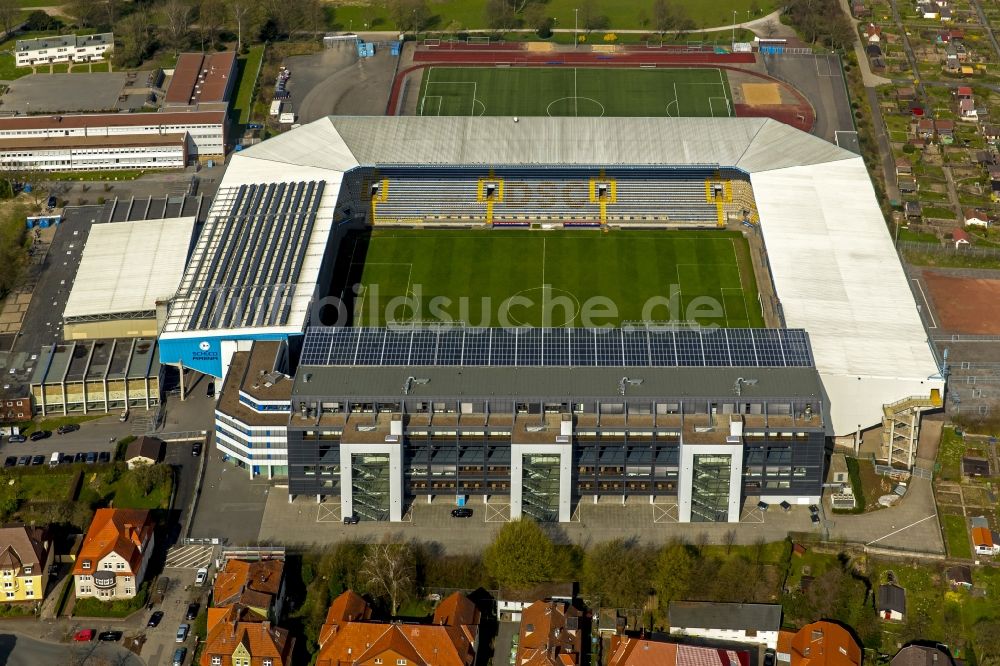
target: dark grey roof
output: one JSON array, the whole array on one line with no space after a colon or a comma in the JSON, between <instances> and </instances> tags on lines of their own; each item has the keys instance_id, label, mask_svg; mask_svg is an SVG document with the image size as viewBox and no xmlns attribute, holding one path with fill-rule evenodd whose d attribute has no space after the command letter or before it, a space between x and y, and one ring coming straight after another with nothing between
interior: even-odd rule
<instances>
[{"instance_id":1,"label":"dark grey roof","mask_svg":"<svg viewBox=\"0 0 1000 666\"><path fill-rule=\"evenodd\" d=\"M890 666L951 666L953 662L950 656L945 652L934 647L919 645L909 645L902 648L891 660Z\"/></svg>"},{"instance_id":2,"label":"dark grey roof","mask_svg":"<svg viewBox=\"0 0 1000 666\"><path fill-rule=\"evenodd\" d=\"M972 585L972 577L971 568L967 565L957 565L951 567L946 570L946 575L948 580L953 583Z\"/></svg>"},{"instance_id":3,"label":"dark grey roof","mask_svg":"<svg viewBox=\"0 0 1000 666\"><path fill-rule=\"evenodd\" d=\"M669 607L669 622L672 628L691 628L768 631L777 631L781 628L782 606L777 604L755 604L700 602L672 602Z\"/></svg>"},{"instance_id":4,"label":"dark grey roof","mask_svg":"<svg viewBox=\"0 0 1000 666\"><path fill-rule=\"evenodd\" d=\"M890 610L905 614L906 612L906 604L905 591L902 587L892 584L886 584L879 587L878 596L878 611Z\"/></svg>"},{"instance_id":5,"label":"dark grey roof","mask_svg":"<svg viewBox=\"0 0 1000 666\"><path fill-rule=\"evenodd\" d=\"M625 386L625 397L707 397L735 396L736 380L743 378L741 396L743 400L784 397L817 400L812 409L819 411L822 394L819 376L815 368L800 368L610 367L404 367L307 367L301 367L296 374L293 396L369 397L404 396L403 385L409 385L407 395L414 398L444 396L488 397L495 396L621 397L622 377L632 380ZM751 386L747 380L757 380ZM418 380L407 382L408 377Z\"/></svg>"}]
</instances>

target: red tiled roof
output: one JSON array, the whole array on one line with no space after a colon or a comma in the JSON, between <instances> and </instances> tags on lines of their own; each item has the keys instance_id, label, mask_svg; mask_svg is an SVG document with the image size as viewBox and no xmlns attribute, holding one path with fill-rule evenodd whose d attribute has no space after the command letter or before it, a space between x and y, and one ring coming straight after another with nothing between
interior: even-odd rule
<instances>
[{"instance_id":1,"label":"red tiled roof","mask_svg":"<svg viewBox=\"0 0 1000 666\"><path fill-rule=\"evenodd\" d=\"M96 570L99 561L112 552L116 553L129 563L131 572L117 572L130 576L139 569L143 556L143 552L152 536L154 525L148 510L102 508L97 510L89 528L73 569L73 575L91 574ZM84 563L89 563L89 568L84 568Z\"/></svg>"},{"instance_id":2,"label":"red tiled roof","mask_svg":"<svg viewBox=\"0 0 1000 666\"><path fill-rule=\"evenodd\" d=\"M805 626L797 632L791 641L791 666L860 666L862 657L860 648L848 631L839 625L824 621L820 621Z\"/></svg>"},{"instance_id":3,"label":"red tiled roof","mask_svg":"<svg viewBox=\"0 0 1000 666\"><path fill-rule=\"evenodd\" d=\"M208 633L200 661L201 666L211 666L213 657L219 657L222 666L232 666L232 655L238 645L242 644L250 654L252 666L262 666L264 658L270 658L273 666L288 666L294 641L287 630L273 626L268 622L255 622L223 621L215 625Z\"/></svg>"},{"instance_id":4,"label":"red tiled roof","mask_svg":"<svg viewBox=\"0 0 1000 666\"><path fill-rule=\"evenodd\" d=\"M568 663L575 665L582 650L582 637L578 626L579 610L563 602L547 601L537 601L523 610L520 627L520 639L516 662L520 666L557 666Z\"/></svg>"}]
</instances>

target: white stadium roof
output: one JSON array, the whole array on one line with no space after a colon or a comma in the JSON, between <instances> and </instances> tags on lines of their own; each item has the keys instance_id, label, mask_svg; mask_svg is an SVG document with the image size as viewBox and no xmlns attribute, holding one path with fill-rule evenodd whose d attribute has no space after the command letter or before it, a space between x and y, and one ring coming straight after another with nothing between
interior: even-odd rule
<instances>
[{"instance_id":1,"label":"white stadium roof","mask_svg":"<svg viewBox=\"0 0 1000 666\"><path fill-rule=\"evenodd\" d=\"M195 223L195 217L165 219L101 224L93 225L82 254L79 268L63 313L66 319L113 316L146 315L155 310L157 301L169 299L175 294L185 267Z\"/></svg>"},{"instance_id":2,"label":"white stadium roof","mask_svg":"<svg viewBox=\"0 0 1000 666\"><path fill-rule=\"evenodd\" d=\"M510 117L327 117L234 154L220 189L256 184L325 181L326 187L297 281L293 303L267 330L301 331L306 325L308 301L315 296L322 255L332 227L333 208L344 172L359 166L423 165L544 166L716 166L737 168L750 174L775 287L788 326L808 330L818 370L831 403L832 432L843 436L881 422L882 405L914 395L925 396L944 387L905 275L899 263L862 158L814 136L767 118L521 118L516 123ZM182 338L199 335L190 307L172 310L166 330ZM194 258L184 278L186 283L208 282ZM218 199L209 218L227 215ZM250 332L230 321L231 330Z\"/></svg>"}]
</instances>

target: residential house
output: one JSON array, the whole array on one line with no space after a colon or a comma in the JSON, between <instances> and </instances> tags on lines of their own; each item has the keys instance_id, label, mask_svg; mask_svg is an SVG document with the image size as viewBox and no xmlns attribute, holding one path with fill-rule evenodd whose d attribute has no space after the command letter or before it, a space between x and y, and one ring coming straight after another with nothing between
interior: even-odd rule
<instances>
[{"instance_id":1,"label":"residential house","mask_svg":"<svg viewBox=\"0 0 1000 666\"><path fill-rule=\"evenodd\" d=\"M748 666L752 661L748 652L666 642L644 637L617 636L612 637L608 666Z\"/></svg>"},{"instance_id":2,"label":"residential house","mask_svg":"<svg viewBox=\"0 0 1000 666\"><path fill-rule=\"evenodd\" d=\"M986 123L986 124L981 125L980 130L985 139L989 142L995 142L1000 140L1000 125Z\"/></svg>"},{"instance_id":3,"label":"residential house","mask_svg":"<svg viewBox=\"0 0 1000 666\"><path fill-rule=\"evenodd\" d=\"M905 157L900 157L895 159L895 171L897 176L912 176L912 163Z\"/></svg>"},{"instance_id":4,"label":"residential house","mask_svg":"<svg viewBox=\"0 0 1000 666\"><path fill-rule=\"evenodd\" d=\"M915 131L918 137L929 141L934 139L935 124L933 119L929 118L920 118L915 125Z\"/></svg>"},{"instance_id":5,"label":"residential house","mask_svg":"<svg viewBox=\"0 0 1000 666\"><path fill-rule=\"evenodd\" d=\"M64 62L90 62L103 60L106 52L114 48L114 33L102 33L87 35L63 35L21 40L16 40L14 52L17 66L24 67Z\"/></svg>"},{"instance_id":6,"label":"residential house","mask_svg":"<svg viewBox=\"0 0 1000 666\"><path fill-rule=\"evenodd\" d=\"M978 119L978 112L975 106L974 100L970 98L964 98L959 100L959 105L958 107L960 118L964 120L977 121Z\"/></svg>"},{"instance_id":7,"label":"residential house","mask_svg":"<svg viewBox=\"0 0 1000 666\"><path fill-rule=\"evenodd\" d=\"M951 73L958 73L961 69L961 64L957 50L953 44L948 44L945 50L945 69Z\"/></svg>"},{"instance_id":8,"label":"residential house","mask_svg":"<svg viewBox=\"0 0 1000 666\"><path fill-rule=\"evenodd\" d=\"M860 666L862 659L861 649L848 630L838 624L827 621L818 621L806 625L796 632L782 631L776 651L777 662L793 666Z\"/></svg>"},{"instance_id":9,"label":"residential house","mask_svg":"<svg viewBox=\"0 0 1000 666\"><path fill-rule=\"evenodd\" d=\"M950 586L955 589L959 588L972 589L973 586L971 568L967 565L957 565L948 568L945 573Z\"/></svg>"},{"instance_id":10,"label":"residential house","mask_svg":"<svg viewBox=\"0 0 1000 666\"><path fill-rule=\"evenodd\" d=\"M922 216L922 211L920 203L916 201L906 201L904 204L904 213L907 218L912 219L918 219Z\"/></svg>"},{"instance_id":11,"label":"residential house","mask_svg":"<svg viewBox=\"0 0 1000 666\"><path fill-rule=\"evenodd\" d=\"M781 623L782 607L778 604L726 603L705 602L672 602L668 611L671 635L692 636L718 640L762 644L772 649L776 648Z\"/></svg>"},{"instance_id":12,"label":"residential house","mask_svg":"<svg viewBox=\"0 0 1000 666\"><path fill-rule=\"evenodd\" d=\"M404 663L408 666L470 666L474 663L478 640L479 612L469 598L455 592L438 603L431 624L394 623L371 620L371 609L362 597L350 590L341 594L333 601L319 635L319 649L315 666L353 666L357 664L383 664L387 666Z\"/></svg>"},{"instance_id":13,"label":"residential house","mask_svg":"<svg viewBox=\"0 0 1000 666\"><path fill-rule=\"evenodd\" d=\"M942 22L951 22L953 17L951 8L946 6L939 6L939 17Z\"/></svg>"},{"instance_id":14,"label":"residential house","mask_svg":"<svg viewBox=\"0 0 1000 666\"><path fill-rule=\"evenodd\" d=\"M267 621L240 621L238 614L238 609L234 606L227 615L209 627L200 659L200 666L289 666L294 645L294 640L286 629L275 626Z\"/></svg>"},{"instance_id":15,"label":"residential house","mask_svg":"<svg viewBox=\"0 0 1000 666\"><path fill-rule=\"evenodd\" d=\"M870 10L865 4L862 0L855 0L852 4L852 13L856 18L860 18L865 17L870 15Z\"/></svg>"},{"instance_id":16,"label":"residential house","mask_svg":"<svg viewBox=\"0 0 1000 666\"><path fill-rule=\"evenodd\" d=\"M125 455L125 462L129 470L141 465L150 465L158 463L161 459L163 455L163 442L155 437L146 436L142 436L132 441L127 447Z\"/></svg>"},{"instance_id":17,"label":"residential house","mask_svg":"<svg viewBox=\"0 0 1000 666\"><path fill-rule=\"evenodd\" d=\"M973 91L972 87L968 86L959 86L955 92L956 97L960 100L965 99L973 99Z\"/></svg>"},{"instance_id":18,"label":"residential house","mask_svg":"<svg viewBox=\"0 0 1000 666\"><path fill-rule=\"evenodd\" d=\"M0 577L3 585L3 602L37 601L44 599L48 578L48 566L51 562L52 553L51 544L42 528L19 525L0 528Z\"/></svg>"},{"instance_id":19,"label":"residential house","mask_svg":"<svg viewBox=\"0 0 1000 666\"><path fill-rule=\"evenodd\" d=\"M872 23L869 23L865 30L865 35L866 39L869 44L876 44L881 42L881 35L882 31L880 26L877 26Z\"/></svg>"},{"instance_id":20,"label":"residential house","mask_svg":"<svg viewBox=\"0 0 1000 666\"><path fill-rule=\"evenodd\" d=\"M956 228L951 232L952 240L954 243L956 250L963 246L967 246L971 245L970 235L962 228Z\"/></svg>"},{"instance_id":21,"label":"residential house","mask_svg":"<svg viewBox=\"0 0 1000 666\"><path fill-rule=\"evenodd\" d=\"M986 527L973 527L971 532L972 540L975 552L979 555L995 555L1000 553L1000 539L998 539L996 534Z\"/></svg>"},{"instance_id":22,"label":"residential house","mask_svg":"<svg viewBox=\"0 0 1000 666\"><path fill-rule=\"evenodd\" d=\"M963 211L964 224L967 226L988 227L990 222L989 216L982 210L971 208L965 208Z\"/></svg>"},{"instance_id":23,"label":"residential house","mask_svg":"<svg viewBox=\"0 0 1000 666\"><path fill-rule=\"evenodd\" d=\"M988 459L975 457L962 457L962 475L970 478L990 477L990 465Z\"/></svg>"},{"instance_id":24,"label":"residential house","mask_svg":"<svg viewBox=\"0 0 1000 666\"><path fill-rule=\"evenodd\" d=\"M496 603L498 616L511 621L520 621L523 610L538 600L545 600L560 601L571 605L578 595L578 585L574 582L563 583L543 584L527 590L520 590L505 588L501 588L498 593Z\"/></svg>"},{"instance_id":25,"label":"residential house","mask_svg":"<svg viewBox=\"0 0 1000 666\"><path fill-rule=\"evenodd\" d=\"M890 666L954 666L954 661L949 653L935 646L910 644L900 649L890 662Z\"/></svg>"},{"instance_id":26,"label":"residential house","mask_svg":"<svg viewBox=\"0 0 1000 666\"><path fill-rule=\"evenodd\" d=\"M878 596L876 609L880 617L885 620L897 621L901 622L905 620L906 612L906 599L905 590L894 583L888 583L880 586L878 590Z\"/></svg>"},{"instance_id":27,"label":"residential house","mask_svg":"<svg viewBox=\"0 0 1000 666\"><path fill-rule=\"evenodd\" d=\"M73 568L76 598L94 597L106 601L134 597L144 576L154 545L154 522L148 510L103 508L96 511Z\"/></svg>"},{"instance_id":28,"label":"residential house","mask_svg":"<svg viewBox=\"0 0 1000 666\"><path fill-rule=\"evenodd\" d=\"M954 140L954 121L950 120L938 120L933 122L938 139L941 144L950 145Z\"/></svg>"},{"instance_id":29,"label":"residential house","mask_svg":"<svg viewBox=\"0 0 1000 666\"><path fill-rule=\"evenodd\" d=\"M524 609L520 626L520 637L514 666L577 666L580 662L584 634L580 625L582 613L569 603L558 601L537 601Z\"/></svg>"},{"instance_id":30,"label":"residential house","mask_svg":"<svg viewBox=\"0 0 1000 666\"><path fill-rule=\"evenodd\" d=\"M911 177L897 177L897 186L901 193L906 194L914 193L918 191L919 185L915 178Z\"/></svg>"},{"instance_id":31,"label":"residential house","mask_svg":"<svg viewBox=\"0 0 1000 666\"><path fill-rule=\"evenodd\" d=\"M929 2L924 2L918 3L918 10L920 13L922 18L927 19L939 19L939 8L936 2L931 1Z\"/></svg>"},{"instance_id":32,"label":"residential house","mask_svg":"<svg viewBox=\"0 0 1000 666\"><path fill-rule=\"evenodd\" d=\"M250 609L263 619L269 619L276 622L281 620L284 594L283 562L279 560L248 561L229 558L214 580L212 595L212 605L219 609L239 604Z\"/></svg>"}]
</instances>

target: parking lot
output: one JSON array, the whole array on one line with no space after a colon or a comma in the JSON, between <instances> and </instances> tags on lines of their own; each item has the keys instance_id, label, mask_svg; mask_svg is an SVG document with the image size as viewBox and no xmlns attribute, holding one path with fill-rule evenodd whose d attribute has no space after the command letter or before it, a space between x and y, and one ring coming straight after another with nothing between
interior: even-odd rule
<instances>
[{"instance_id":1,"label":"parking lot","mask_svg":"<svg viewBox=\"0 0 1000 666\"><path fill-rule=\"evenodd\" d=\"M256 544L266 503L270 494L276 491L264 477L251 481L248 472L222 460L221 454L210 444L206 449L206 467L195 514L190 533L191 538L224 538L232 545ZM297 530L307 530L313 527L308 523L298 523Z\"/></svg>"},{"instance_id":2,"label":"parking lot","mask_svg":"<svg viewBox=\"0 0 1000 666\"><path fill-rule=\"evenodd\" d=\"M169 578L169 583L163 602L150 611L143 614L143 622L147 621L152 612L162 611L164 616L157 627L143 629L146 641L140 655L148 666L171 666L173 653L179 646L189 649L186 663L191 663L196 641L191 632L183 643L177 643L176 638L179 625L185 623L191 626L194 622L185 618L189 602L198 602L202 611L206 607L210 589L209 585L195 586L194 582L196 567L185 566L183 567L166 567L161 577Z\"/></svg>"}]
</instances>

